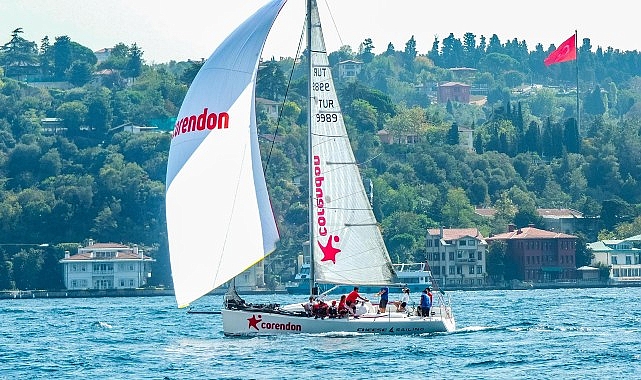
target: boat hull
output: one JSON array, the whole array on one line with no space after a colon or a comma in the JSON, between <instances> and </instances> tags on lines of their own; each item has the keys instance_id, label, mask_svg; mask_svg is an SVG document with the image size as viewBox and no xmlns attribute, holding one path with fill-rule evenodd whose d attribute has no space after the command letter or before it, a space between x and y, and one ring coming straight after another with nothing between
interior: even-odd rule
<instances>
[{"instance_id":1,"label":"boat hull","mask_svg":"<svg viewBox=\"0 0 641 380\"><path fill-rule=\"evenodd\" d=\"M422 317L400 313L368 314L355 318L317 318L283 314L266 311L236 310L222 310L223 328L225 335L232 336L263 335L273 335L297 333L308 333L312 334L327 333L371 333L400 335L405 334L415 334L445 332L451 332L455 330L455 322L450 310L446 309L442 316L437 313L431 317Z\"/></svg>"}]
</instances>

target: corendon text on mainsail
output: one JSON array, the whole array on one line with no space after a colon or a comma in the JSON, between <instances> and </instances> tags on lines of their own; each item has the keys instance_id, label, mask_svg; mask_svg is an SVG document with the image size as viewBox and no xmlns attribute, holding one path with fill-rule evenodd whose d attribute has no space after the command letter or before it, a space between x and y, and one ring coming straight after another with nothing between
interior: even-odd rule
<instances>
[{"instance_id":1,"label":"corendon text on mainsail","mask_svg":"<svg viewBox=\"0 0 641 380\"><path fill-rule=\"evenodd\" d=\"M187 116L177 121L172 136L172 138L181 134L205 130L206 129L210 130L217 129L228 129L230 116L227 112L213 113L208 113L208 108L204 108L203 112L198 115L193 115Z\"/></svg>"}]
</instances>

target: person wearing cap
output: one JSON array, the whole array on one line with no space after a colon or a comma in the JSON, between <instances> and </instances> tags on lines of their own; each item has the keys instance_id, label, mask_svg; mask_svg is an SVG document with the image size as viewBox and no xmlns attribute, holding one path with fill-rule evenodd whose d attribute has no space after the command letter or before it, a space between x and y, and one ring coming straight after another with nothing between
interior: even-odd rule
<instances>
[{"instance_id":1,"label":"person wearing cap","mask_svg":"<svg viewBox=\"0 0 641 380\"><path fill-rule=\"evenodd\" d=\"M385 313L389 298L389 288L385 286L381 287L380 291L376 295L380 297L379 306L379 313Z\"/></svg>"},{"instance_id":2,"label":"person wearing cap","mask_svg":"<svg viewBox=\"0 0 641 380\"><path fill-rule=\"evenodd\" d=\"M430 309L432 305L432 300L428 295L429 288L425 288L421 294L419 312L419 316L428 317L430 316Z\"/></svg>"},{"instance_id":3,"label":"person wearing cap","mask_svg":"<svg viewBox=\"0 0 641 380\"><path fill-rule=\"evenodd\" d=\"M400 300L396 301L394 301L394 305L396 306L396 311L399 312L404 312L406 311L406 307L409 303L410 299L409 295L410 291L409 288L403 288L402 291L402 296Z\"/></svg>"}]
</instances>

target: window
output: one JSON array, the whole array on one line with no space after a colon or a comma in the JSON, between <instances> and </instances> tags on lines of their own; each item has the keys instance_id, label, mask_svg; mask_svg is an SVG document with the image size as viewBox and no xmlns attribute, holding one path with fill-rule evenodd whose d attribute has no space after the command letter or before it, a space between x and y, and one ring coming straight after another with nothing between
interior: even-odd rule
<instances>
[{"instance_id":1,"label":"window","mask_svg":"<svg viewBox=\"0 0 641 380\"><path fill-rule=\"evenodd\" d=\"M479 261L483 260L483 252L479 251L477 253L477 258Z\"/></svg>"},{"instance_id":2,"label":"window","mask_svg":"<svg viewBox=\"0 0 641 380\"><path fill-rule=\"evenodd\" d=\"M474 266L470 265L469 268L469 274L474 274Z\"/></svg>"},{"instance_id":3,"label":"window","mask_svg":"<svg viewBox=\"0 0 641 380\"><path fill-rule=\"evenodd\" d=\"M452 261L454 260L454 252L450 252L449 255L449 260Z\"/></svg>"},{"instance_id":4,"label":"window","mask_svg":"<svg viewBox=\"0 0 641 380\"><path fill-rule=\"evenodd\" d=\"M459 242L459 246L465 246L467 245L467 241L465 240L460 240Z\"/></svg>"},{"instance_id":5,"label":"window","mask_svg":"<svg viewBox=\"0 0 641 380\"><path fill-rule=\"evenodd\" d=\"M476 268L476 273L478 274L482 274L483 272L483 267L480 265L479 264Z\"/></svg>"},{"instance_id":6,"label":"window","mask_svg":"<svg viewBox=\"0 0 641 380\"><path fill-rule=\"evenodd\" d=\"M427 247L432 247L433 245L433 241L430 239L428 239L427 242Z\"/></svg>"},{"instance_id":7,"label":"window","mask_svg":"<svg viewBox=\"0 0 641 380\"><path fill-rule=\"evenodd\" d=\"M441 257L441 261L445 261L446 259L445 252L442 252Z\"/></svg>"},{"instance_id":8,"label":"window","mask_svg":"<svg viewBox=\"0 0 641 380\"><path fill-rule=\"evenodd\" d=\"M462 266L457 266L456 269L457 274L460 274L458 275L462 274Z\"/></svg>"},{"instance_id":9,"label":"window","mask_svg":"<svg viewBox=\"0 0 641 380\"><path fill-rule=\"evenodd\" d=\"M456 274L456 267L454 266L450 266L449 269L449 274L452 275Z\"/></svg>"},{"instance_id":10,"label":"window","mask_svg":"<svg viewBox=\"0 0 641 380\"><path fill-rule=\"evenodd\" d=\"M470 252L469 251L468 256L469 261L474 261L475 257L475 252Z\"/></svg>"},{"instance_id":11,"label":"window","mask_svg":"<svg viewBox=\"0 0 641 380\"><path fill-rule=\"evenodd\" d=\"M632 257L630 256L626 256L626 265L631 265L632 263Z\"/></svg>"},{"instance_id":12,"label":"window","mask_svg":"<svg viewBox=\"0 0 641 380\"><path fill-rule=\"evenodd\" d=\"M474 246L476 245L476 241L474 240L469 240L468 243L469 246Z\"/></svg>"},{"instance_id":13,"label":"window","mask_svg":"<svg viewBox=\"0 0 641 380\"><path fill-rule=\"evenodd\" d=\"M617 261L617 256L612 256L612 263L613 265L617 265L618 264Z\"/></svg>"}]
</instances>

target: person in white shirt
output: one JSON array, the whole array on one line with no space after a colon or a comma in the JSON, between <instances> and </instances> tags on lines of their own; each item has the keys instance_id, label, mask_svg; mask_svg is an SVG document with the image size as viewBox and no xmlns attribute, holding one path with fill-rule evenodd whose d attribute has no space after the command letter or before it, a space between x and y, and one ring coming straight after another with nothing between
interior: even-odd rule
<instances>
[{"instance_id":1,"label":"person in white shirt","mask_svg":"<svg viewBox=\"0 0 641 380\"><path fill-rule=\"evenodd\" d=\"M399 312L405 312L407 304L409 304L410 300L410 295L409 297L410 290L407 288L403 288L402 293L403 291L402 296L400 300L394 301L394 305L396 306L396 311Z\"/></svg>"}]
</instances>

